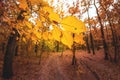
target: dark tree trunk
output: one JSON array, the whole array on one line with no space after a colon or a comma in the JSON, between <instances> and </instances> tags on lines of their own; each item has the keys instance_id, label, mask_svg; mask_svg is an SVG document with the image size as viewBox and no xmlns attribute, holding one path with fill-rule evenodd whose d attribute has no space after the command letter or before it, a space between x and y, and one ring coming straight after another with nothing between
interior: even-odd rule
<instances>
[{"instance_id":1,"label":"dark tree trunk","mask_svg":"<svg viewBox=\"0 0 120 80\"><path fill-rule=\"evenodd\" d=\"M17 45L16 44L15 52L15 56L18 56L18 50L19 46Z\"/></svg>"},{"instance_id":2,"label":"dark tree trunk","mask_svg":"<svg viewBox=\"0 0 120 80\"><path fill-rule=\"evenodd\" d=\"M117 45L117 38L114 33L113 37L114 39L113 40L114 52L114 61L116 64L118 55L117 48L118 50ZM115 41L115 39L116 39L116 40Z\"/></svg>"},{"instance_id":3,"label":"dark tree trunk","mask_svg":"<svg viewBox=\"0 0 120 80\"><path fill-rule=\"evenodd\" d=\"M75 52L76 51L75 42L73 42L72 50L73 56L72 61L72 65L76 65L76 61ZM75 35L73 32L73 40Z\"/></svg>"},{"instance_id":4,"label":"dark tree trunk","mask_svg":"<svg viewBox=\"0 0 120 80\"><path fill-rule=\"evenodd\" d=\"M90 52L90 48L88 40L88 33L85 39L88 52L89 54Z\"/></svg>"},{"instance_id":5,"label":"dark tree trunk","mask_svg":"<svg viewBox=\"0 0 120 80\"><path fill-rule=\"evenodd\" d=\"M112 31L112 43L114 47L114 62L117 62L117 55L118 57L117 48L117 38L116 33L113 29L112 23L111 22L109 18L109 15L107 14L108 15L108 19L111 31Z\"/></svg>"},{"instance_id":6,"label":"dark tree trunk","mask_svg":"<svg viewBox=\"0 0 120 80\"><path fill-rule=\"evenodd\" d=\"M59 49L59 42L57 40L56 50L58 53Z\"/></svg>"},{"instance_id":7,"label":"dark tree trunk","mask_svg":"<svg viewBox=\"0 0 120 80\"><path fill-rule=\"evenodd\" d=\"M73 46L73 51L72 49L73 54L72 63L72 65L76 65L76 60L75 53L76 49L74 45Z\"/></svg>"},{"instance_id":8,"label":"dark tree trunk","mask_svg":"<svg viewBox=\"0 0 120 80\"><path fill-rule=\"evenodd\" d=\"M93 54L94 55L95 54L94 45L92 33L90 31L90 36L91 46Z\"/></svg>"},{"instance_id":9,"label":"dark tree trunk","mask_svg":"<svg viewBox=\"0 0 120 80\"><path fill-rule=\"evenodd\" d=\"M92 48L93 54L95 54L94 49L93 41L93 37L91 31L91 26L89 14L89 8L90 6L88 4L87 9L88 20L88 24L90 29L90 41L91 45L90 48Z\"/></svg>"},{"instance_id":10,"label":"dark tree trunk","mask_svg":"<svg viewBox=\"0 0 120 80\"><path fill-rule=\"evenodd\" d=\"M95 0L94 0L94 4L98 18L100 25L101 29L100 27L101 30L102 38L104 50L105 57L103 58L106 60L108 60L108 49L107 45L104 34L104 29L102 28L104 28L102 23L101 18L98 12L98 9L95 3Z\"/></svg>"},{"instance_id":11,"label":"dark tree trunk","mask_svg":"<svg viewBox=\"0 0 120 80\"><path fill-rule=\"evenodd\" d=\"M102 9L103 8L106 13L109 24L112 34L112 43L114 47L114 62L117 62L117 54L118 56L117 49L117 42L116 39L117 41L115 31L113 28L112 23L110 19L109 13L108 12L104 7L101 2Z\"/></svg>"},{"instance_id":12,"label":"dark tree trunk","mask_svg":"<svg viewBox=\"0 0 120 80\"><path fill-rule=\"evenodd\" d=\"M13 75L12 65L13 61L13 57L15 53L16 45L17 47L17 42L16 38L19 37L20 37L20 36L16 29L13 28L13 30L15 33L16 34L11 33L11 35L9 37L7 45L5 54L4 59L3 70L2 77L5 78L11 78Z\"/></svg>"},{"instance_id":13,"label":"dark tree trunk","mask_svg":"<svg viewBox=\"0 0 120 80\"><path fill-rule=\"evenodd\" d=\"M5 49L5 43L3 41L2 46L2 52L4 55Z\"/></svg>"},{"instance_id":14,"label":"dark tree trunk","mask_svg":"<svg viewBox=\"0 0 120 80\"><path fill-rule=\"evenodd\" d=\"M38 49L38 44L35 45L35 50L34 50L37 57Z\"/></svg>"}]
</instances>

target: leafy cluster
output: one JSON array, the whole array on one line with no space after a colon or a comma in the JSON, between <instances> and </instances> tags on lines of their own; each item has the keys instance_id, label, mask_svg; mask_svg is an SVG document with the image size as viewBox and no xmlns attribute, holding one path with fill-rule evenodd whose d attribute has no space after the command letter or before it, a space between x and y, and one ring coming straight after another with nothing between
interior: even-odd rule
<instances>
[{"instance_id":1,"label":"leafy cluster","mask_svg":"<svg viewBox=\"0 0 120 80\"><path fill-rule=\"evenodd\" d=\"M13 15L14 20L13 18L11 21L11 17L7 17L8 19L4 22L7 22L11 28L14 27L19 31L21 37L20 40L26 43L30 40L35 44L36 42L40 42L42 40L46 41L49 47L52 40L53 41L52 44L55 41L61 42L62 43L70 48L72 47L74 41L75 42L79 44L85 44L83 39L84 35L82 33L86 31L86 29L85 24L74 16L69 16L61 18L61 14L54 12L53 8L48 5L48 3L42 0L12 0L13 3L10 4L14 4L16 12L15 12L8 14L8 12L3 13L9 15ZM11 6L7 6L10 10L10 12L14 11L14 10ZM9 4L11 1L6 1L8 4L6 5L10 5ZM5 4L4 0L3 2L0 2L4 4ZM73 38L73 34L75 35ZM2 18L5 19L5 17ZM12 23L13 22L15 23Z\"/></svg>"}]
</instances>

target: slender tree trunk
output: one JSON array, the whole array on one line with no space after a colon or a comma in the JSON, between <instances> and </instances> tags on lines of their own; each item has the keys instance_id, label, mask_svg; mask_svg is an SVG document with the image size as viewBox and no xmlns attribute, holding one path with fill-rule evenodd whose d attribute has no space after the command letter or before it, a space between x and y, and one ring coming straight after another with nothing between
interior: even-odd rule
<instances>
[{"instance_id":1,"label":"slender tree trunk","mask_svg":"<svg viewBox=\"0 0 120 80\"><path fill-rule=\"evenodd\" d=\"M72 63L72 65L76 65L76 60L75 53L76 49L74 45L73 46L73 51L72 49L73 54Z\"/></svg>"},{"instance_id":2,"label":"slender tree trunk","mask_svg":"<svg viewBox=\"0 0 120 80\"><path fill-rule=\"evenodd\" d=\"M93 54L94 55L95 54L94 45L92 33L90 31L90 36L91 46Z\"/></svg>"},{"instance_id":3,"label":"slender tree trunk","mask_svg":"<svg viewBox=\"0 0 120 80\"><path fill-rule=\"evenodd\" d=\"M116 33L112 34L113 38L113 42L114 50L114 61L116 64L117 60L118 52L117 51L118 47L117 49L117 36L114 34Z\"/></svg>"},{"instance_id":4,"label":"slender tree trunk","mask_svg":"<svg viewBox=\"0 0 120 80\"><path fill-rule=\"evenodd\" d=\"M103 6L101 3L101 5L102 7L106 13L109 24L112 34L112 43L114 47L114 62L117 62L117 45L115 32L114 32L112 24L110 20L109 14Z\"/></svg>"},{"instance_id":5,"label":"slender tree trunk","mask_svg":"<svg viewBox=\"0 0 120 80\"><path fill-rule=\"evenodd\" d=\"M58 53L59 49L59 42L57 40L56 50Z\"/></svg>"},{"instance_id":6,"label":"slender tree trunk","mask_svg":"<svg viewBox=\"0 0 120 80\"><path fill-rule=\"evenodd\" d=\"M3 78L7 78L8 79L12 77L13 75L12 62L13 64L13 57L15 53L16 45L17 47L17 42L16 38L19 37L20 37L20 36L17 31L18 30L14 29L12 30L16 33L15 34L11 33L11 35L9 37L7 45L5 54L4 59L3 69L2 76Z\"/></svg>"},{"instance_id":7,"label":"slender tree trunk","mask_svg":"<svg viewBox=\"0 0 120 80\"><path fill-rule=\"evenodd\" d=\"M75 42L73 42L72 50L73 56L72 61L72 65L76 65L76 60L75 53L76 51ZM73 32L73 39L75 35Z\"/></svg>"},{"instance_id":8,"label":"slender tree trunk","mask_svg":"<svg viewBox=\"0 0 120 80\"><path fill-rule=\"evenodd\" d=\"M16 45L15 52L15 56L18 56L18 51L19 47L20 46Z\"/></svg>"},{"instance_id":9,"label":"slender tree trunk","mask_svg":"<svg viewBox=\"0 0 120 80\"><path fill-rule=\"evenodd\" d=\"M110 28L112 32L112 43L114 47L114 62L117 62L117 55L119 54L117 53L117 36L116 36L112 26L112 24L111 22L109 16L108 16L108 21L109 21ZM108 14L107 14L108 15Z\"/></svg>"},{"instance_id":10,"label":"slender tree trunk","mask_svg":"<svg viewBox=\"0 0 120 80\"><path fill-rule=\"evenodd\" d=\"M38 44L35 44L35 48L34 51L37 57L38 49Z\"/></svg>"},{"instance_id":11,"label":"slender tree trunk","mask_svg":"<svg viewBox=\"0 0 120 80\"><path fill-rule=\"evenodd\" d=\"M93 54L94 56L95 53L94 48L93 37L91 31L91 26L89 14L89 4L87 8L88 21L89 26L90 30L90 38L91 46Z\"/></svg>"},{"instance_id":12,"label":"slender tree trunk","mask_svg":"<svg viewBox=\"0 0 120 80\"><path fill-rule=\"evenodd\" d=\"M106 26L106 39L109 39L109 34L111 33L108 32L108 28ZM111 54L108 54L111 62L113 61Z\"/></svg>"},{"instance_id":13,"label":"slender tree trunk","mask_svg":"<svg viewBox=\"0 0 120 80\"><path fill-rule=\"evenodd\" d=\"M104 34L104 29L102 28L104 28L102 24L102 22L100 16L98 12L98 9L95 3L95 0L94 0L94 4L98 18L101 28L100 27L101 30L102 38L104 50L105 57L103 58L106 60L108 60L108 49L107 45Z\"/></svg>"},{"instance_id":14,"label":"slender tree trunk","mask_svg":"<svg viewBox=\"0 0 120 80\"><path fill-rule=\"evenodd\" d=\"M3 42L2 45L2 52L4 55L5 49L5 42Z\"/></svg>"},{"instance_id":15,"label":"slender tree trunk","mask_svg":"<svg viewBox=\"0 0 120 80\"><path fill-rule=\"evenodd\" d=\"M88 33L85 39L88 52L89 54L91 52L90 49L88 38Z\"/></svg>"}]
</instances>

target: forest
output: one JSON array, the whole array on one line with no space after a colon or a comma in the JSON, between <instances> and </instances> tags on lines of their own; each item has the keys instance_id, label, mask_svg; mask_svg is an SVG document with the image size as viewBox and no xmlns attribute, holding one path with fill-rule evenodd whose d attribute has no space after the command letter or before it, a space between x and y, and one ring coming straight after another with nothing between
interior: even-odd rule
<instances>
[{"instance_id":1,"label":"forest","mask_svg":"<svg viewBox=\"0 0 120 80\"><path fill-rule=\"evenodd\" d=\"M120 0L0 0L0 80L120 80L120 22Z\"/></svg>"}]
</instances>

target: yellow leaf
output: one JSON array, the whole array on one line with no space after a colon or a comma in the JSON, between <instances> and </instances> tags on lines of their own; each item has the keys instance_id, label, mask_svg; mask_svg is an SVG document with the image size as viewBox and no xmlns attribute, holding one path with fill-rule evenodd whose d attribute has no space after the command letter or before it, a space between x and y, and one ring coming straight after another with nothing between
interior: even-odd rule
<instances>
[{"instance_id":1,"label":"yellow leaf","mask_svg":"<svg viewBox=\"0 0 120 80\"><path fill-rule=\"evenodd\" d=\"M28 28L32 29L32 23L31 23L27 21L25 21L25 23Z\"/></svg>"},{"instance_id":2,"label":"yellow leaf","mask_svg":"<svg viewBox=\"0 0 120 80\"><path fill-rule=\"evenodd\" d=\"M26 8L27 10L28 6L26 0L19 0L20 4L19 7L25 10Z\"/></svg>"},{"instance_id":3,"label":"yellow leaf","mask_svg":"<svg viewBox=\"0 0 120 80\"><path fill-rule=\"evenodd\" d=\"M49 32L48 37L49 40L53 40L53 36L51 32Z\"/></svg>"},{"instance_id":4,"label":"yellow leaf","mask_svg":"<svg viewBox=\"0 0 120 80\"><path fill-rule=\"evenodd\" d=\"M40 5L40 7L47 6L48 6L48 3L43 0L27 0L31 3L32 7L34 5Z\"/></svg>"},{"instance_id":5,"label":"yellow leaf","mask_svg":"<svg viewBox=\"0 0 120 80\"><path fill-rule=\"evenodd\" d=\"M85 44L85 41L83 40L84 36L83 34L75 34L74 41L79 44Z\"/></svg>"},{"instance_id":6,"label":"yellow leaf","mask_svg":"<svg viewBox=\"0 0 120 80\"><path fill-rule=\"evenodd\" d=\"M36 20L36 27L38 28L42 27L42 22L38 20Z\"/></svg>"},{"instance_id":7,"label":"yellow leaf","mask_svg":"<svg viewBox=\"0 0 120 80\"><path fill-rule=\"evenodd\" d=\"M25 42L27 42L25 38L24 37L22 38L23 42L27 43Z\"/></svg>"},{"instance_id":8,"label":"yellow leaf","mask_svg":"<svg viewBox=\"0 0 120 80\"><path fill-rule=\"evenodd\" d=\"M40 18L41 22L45 22L46 20L46 18L44 16L40 16Z\"/></svg>"},{"instance_id":9,"label":"yellow leaf","mask_svg":"<svg viewBox=\"0 0 120 80\"><path fill-rule=\"evenodd\" d=\"M41 39L41 32L36 31L32 32L35 34L36 38Z\"/></svg>"},{"instance_id":10,"label":"yellow leaf","mask_svg":"<svg viewBox=\"0 0 120 80\"><path fill-rule=\"evenodd\" d=\"M36 33L35 35L32 31L30 39L31 37L32 41L36 41L37 39Z\"/></svg>"},{"instance_id":11,"label":"yellow leaf","mask_svg":"<svg viewBox=\"0 0 120 80\"><path fill-rule=\"evenodd\" d=\"M48 6L44 6L46 7L43 7L43 11L46 13L50 13L49 14L53 12L53 8Z\"/></svg>"},{"instance_id":12,"label":"yellow leaf","mask_svg":"<svg viewBox=\"0 0 120 80\"><path fill-rule=\"evenodd\" d=\"M28 19L31 17L28 15L26 15L25 18Z\"/></svg>"},{"instance_id":13,"label":"yellow leaf","mask_svg":"<svg viewBox=\"0 0 120 80\"><path fill-rule=\"evenodd\" d=\"M53 26L53 30L51 31L54 39L58 41L60 41L61 32L59 28L57 26L53 25L51 26Z\"/></svg>"},{"instance_id":14,"label":"yellow leaf","mask_svg":"<svg viewBox=\"0 0 120 80\"><path fill-rule=\"evenodd\" d=\"M62 26L64 30L69 31L75 33L79 33L87 31L86 30L85 24L80 20L79 21L76 17L72 16L68 16L68 17L63 18L61 22L60 23Z\"/></svg>"},{"instance_id":15,"label":"yellow leaf","mask_svg":"<svg viewBox=\"0 0 120 80\"><path fill-rule=\"evenodd\" d=\"M44 40L48 40L48 32L43 32L42 37Z\"/></svg>"},{"instance_id":16,"label":"yellow leaf","mask_svg":"<svg viewBox=\"0 0 120 80\"><path fill-rule=\"evenodd\" d=\"M55 23L59 23L61 21L60 17L57 13L53 12L52 11L49 15L50 20Z\"/></svg>"},{"instance_id":17,"label":"yellow leaf","mask_svg":"<svg viewBox=\"0 0 120 80\"><path fill-rule=\"evenodd\" d=\"M62 33L61 42L70 48L72 47L73 43L73 38L71 33L66 31L63 31Z\"/></svg>"}]
</instances>

